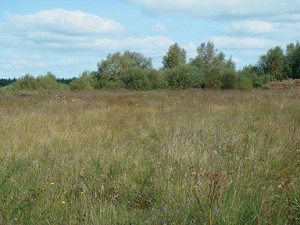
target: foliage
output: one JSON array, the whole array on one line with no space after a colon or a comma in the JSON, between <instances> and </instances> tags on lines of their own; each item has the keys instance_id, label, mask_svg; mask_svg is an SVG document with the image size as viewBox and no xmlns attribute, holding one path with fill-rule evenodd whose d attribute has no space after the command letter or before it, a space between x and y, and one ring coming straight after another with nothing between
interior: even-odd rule
<instances>
[{"instance_id":1,"label":"foliage","mask_svg":"<svg viewBox=\"0 0 300 225\"><path fill-rule=\"evenodd\" d=\"M269 83L277 80L281 81L290 78L295 79L300 78L300 42L288 44L285 52L278 46L268 50L266 54L261 55L258 61L255 65L246 66L236 71L235 64L231 58L226 58L224 53L217 50L213 42L203 42L197 49L197 55L186 63L186 50L182 48L176 43L170 46L167 53L162 57L163 68L159 69L154 69L152 65L152 59L144 56L142 53L127 51L108 54L106 58L97 64L97 71L87 72L86 70L79 78L65 79L58 79L53 74L49 73L44 76L35 77L29 74L17 80L13 79L0 79L0 86L6 85L8 90L43 90L52 91L58 89L64 89L68 87L72 90L111 89L116 89L125 88L139 90L144 90L169 88L177 88L182 89L191 87L196 88L219 89L233 89L237 88L242 89L261 88L267 88Z\"/></svg>"},{"instance_id":2,"label":"foliage","mask_svg":"<svg viewBox=\"0 0 300 225\"><path fill-rule=\"evenodd\" d=\"M75 79L70 82L69 86L72 91L86 90L90 90L94 89L93 86L93 78L90 72L86 71L84 72L83 72L79 78Z\"/></svg>"},{"instance_id":3,"label":"foliage","mask_svg":"<svg viewBox=\"0 0 300 225\"><path fill-rule=\"evenodd\" d=\"M169 49L167 53L163 58L163 68L169 68L169 69L182 65L186 64L186 50L182 48L176 43L169 47Z\"/></svg>"},{"instance_id":4,"label":"foliage","mask_svg":"<svg viewBox=\"0 0 300 225\"><path fill-rule=\"evenodd\" d=\"M62 89L68 89L68 86L58 83L55 77L56 76L51 73L50 72L43 76L38 76L36 79L33 75L27 74L16 81L14 87L13 85L13 90L22 91L22 90L31 91L45 91L43 90L50 91Z\"/></svg>"},{"instance_id":5,"label":"foliage","mask_svg":"<svg viewBox=\"0 0 300 225\"><path fill-rule=\"evenodd\" d=\"M143 72L146 76L149 81L151 90L152 89L161 89L169 87L167 81L163 75L163 73L154 69L145 69L147 70L143 70Z\"/></svg>"},{"instance_id":6,"label":"foliage","mask_svg":"<svg viewBox=\"0 0 300 225\"><path fill-rule=\"evenodd\" d=\"M284 66L285 68L284 61L284 56L283 51L280 47L276 46L278 47L273 48L268 51L266 55L262 55L259 60L258 65L265 75L266 74L272 74L276 79L281 80L285 78L284 75Z\"/></svg>"},{"instance_id":7,"label":"foliage","mask_svg":"<svg viewBox=\"0 0 300 225\"><path fill-rule=\"evenodd\" d=\"M299 80L300 76L300 44L298 41L296 44L290 43L292 44L287 45L286 49L285 64L285 72L287 77L295 79L298 78Z\"/></svg>"},{"instance_id":8,"label":"foliage","mask_svg":"<svg viewBox=\"0 0 300 225\"><path fill-rule=\"evenodd\" d=\"M202 43L197 49L197 56L193 59L191 59L190 64L202 70L204 74L204 79L203 83L205 88L219 89L222 88L227 89L236 87L235 70L235 65L231 58L227 60L225 58L225 54L217 50L212 42L207 43Z\"/></svg>"},{"instance_id":9,"label":"foliage","mask_svg":"<svg viewBox=\"0 0 300 225\"><path fill-rule=\"evenodd\" d=\"M18 90L36 90L38 88L38 84L36 79L34 78L35 77L29 74L26 74L26 75L17 80L16 83L15 88Z\"/></svg>"},{"instance_id":10,"label":"foliage","mask_svg":"<svg viewBox=\"0 0 300 225\"><path fill-rule=\"evenodd\" d=\"M148 78L142 69L138 67L133 67L131 68L127 68L122 71L121 79L124 84L126 88L130 89L141 90L146 90L150 89L151 85L148 79Z\"/></svg>"},{"instance_id":11,"label":"foliage","mask_svg":"<svg viewBox=\"0 0 300 225\"><path fill-rule=\"evenodd\" d=\"M123 70L136 67L142 69L151 69L152 67L152 62L151 58L147 58L140 53L135 52L125 51L122 55L119 51L113 54L108 55L106 60L102 60L98 65L98 76L99 80L102 76L106 79L111 81L115 81L120 80L122 73Z\"/></svg>"},{"instance_id":12,"label":"foliage","mask_svg":"<svg viewBox=\"0 0 300 225\"><path fill-rule=\"evenodd\" d=\"M209 75L206 75L204 79L204 88L213 89L220 89L222 86L221 77L218 70L216 69L212 70L211 70Z\"/></svg>"},{"instance_id":13,"label":"foliage","mask_svg":"<svg viewBox=\"0 0 300 225\"><path fill-rule=\"evenodd\" d=\"M197 88L201 87L203 80L203 74L199 69L194 66L189 65L185 64L187 65L180 65L170 69L166 69L163 71L165 74L169 87L174 88L184 89L187 88Z\"/></svg>"},{"instance_id":14,"label":"foliage","mask_svg":"<svg viewBox=\"0 0 300 225\"><path fill-rule=\"evenodd\" d=\"M0 80L0 87L8 86L9 85L15 82L16 82L17 79L15 78L11 79L11 78L6 79L2 78Z\"/></svg>"},{"instance_id":15,"label":"foliage","mask_svg":"<svg viewBox=\"0 0 300 225\"><path fill-rule=\"evenodd\" d=\"M57 81L55 77L55 75L50 72L48 72L47 75L43 76L38 76L36 79L37 85L37 89L44 90L55 90L60 88L60 84Z\"/></svg>"},{"instance_id":16,"label":"foliage","mask_svg":"<svg viewBox=\"0 0 300 225\"><path fill-rule=\"evenodd\" d=\"M240 76L239 78L238 87L239 89L244 90L248 90L253 89L253 82L251 78L251 77L244 76Z\"/></svg>"}]
</instances>

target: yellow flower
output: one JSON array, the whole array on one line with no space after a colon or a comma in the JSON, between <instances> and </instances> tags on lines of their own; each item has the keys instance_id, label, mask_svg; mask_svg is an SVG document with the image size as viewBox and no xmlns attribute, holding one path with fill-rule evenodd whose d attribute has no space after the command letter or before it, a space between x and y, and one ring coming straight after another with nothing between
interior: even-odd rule
<instances>
[{"instance_id":1,"label":"yellow flower","mask_svg":"<svg viewBox=\"0 0 300 225\"><path fill-rule=\"evenodd\" d=\"M53 185L56 183L54 182L49 183L52 185Z\"/></svg>"},{"instance_id":2,"label":"yellow flower","mask_svg":"<svg viewBox=\"0 0 300 225\"><path fill-rule=\"evenodd\" d=\"M158 160L157 165L160 165L160 162Z\"/></svg>"},{"instance_id":3,"label":"yellow flower","mask_svg":"<svg viewBox=\"0 0 300 225\"><path fill-rule=\"evenodd\" d=\"M81 195L84 195L84 192L81 192Z\"/></svg>"},{"instance_id":4,"label":"yellow flower","mask_svg":"<svg viewBox=\"0 0 300 225\"><path fill-rule=\"evenodd\" d=\"M65 204L66 202L65 201L61 201L61 204Z\"/></svg>"},{"instance_id":5,"label":"yellow flower","mask_svg":"<svg viewBox=\"0 0 300 225\"><path fill-rule=\"evenodd\" d=\"M218 153L215 149L214 154L215 155L219 154Z\"/></svg>"},{"instance_id":6,"label":"yellow flower","mask_svg":"<svg viewBox=\"0 0 300 225\"><path fill-rule=\"evenodd\" d=\"M192 175L196 175L196 171L194 171L193 170Z\"/></svg>"}]
</instances>

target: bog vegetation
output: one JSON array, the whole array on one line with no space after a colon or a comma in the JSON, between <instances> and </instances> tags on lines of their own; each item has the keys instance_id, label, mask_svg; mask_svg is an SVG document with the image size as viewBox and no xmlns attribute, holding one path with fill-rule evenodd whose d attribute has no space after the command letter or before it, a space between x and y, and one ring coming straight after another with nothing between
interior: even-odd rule
<instances>
[{"instance_id":1,"label":"bog vegetation","mask_svg":"<svg viewBox=\"0 0 300 225\"><path fill-rule=\"evenodd\" d=\"M28 74L18 79L0 79L0 180L0 224L125 224L300 224L300 47L299 43L288 45L285 52L279 47L271 49L259 59L258 63L237 71L232 60L216 50L212 42L200 44L195 58L186 60L186 51L177 44L171 45L163 60L163 68L158 70L153 68L151 59L145 57L140 53L127 51L110 54L97 65L97 71L84 71L79 78L59 79L52 73L36 77Z\"/></svg>"},{"instance_id":2,"label":"bog vegetation","mask_svg":"<svg viewBox=\"0 0 300 225\"><path fill-rule=\"evenodd\" d=\"M118 91L60 92L56 94L40 93L1 93L0 99L0 224L187 224L300 224L300 93L299 89L289 90L261 90L247 91L231 90L227 91L190 89L140 92Z\"/></svg>"},{"instance_id":3,"label":"bog vegetation","mask_svg":"<svg viewBox=\"0 0 300 225\"><path fill-rule=\"evenodd\" d=\"M0 86L6 86L5 89L16 91L30 90L39 91L48 91L61 89L80 90L105 89L118 89L123 88L137 90L143 90L164 89L168 88L175 89L197 88L214 89L238 89L247 90L255 88L269 88L268 83L290 79L291 80L300 79L300 42L288 44L285 51L279 47L272 48L265 54L261 56L256 64L247 66L239 70L235 69L235 64L231 58L226 58L224 53L217 50L212 42L207 42L200 45L197 49L197 54L194 58L187 60L186 54L186 50L182 48L176 43L170 46L168 51L162 60L163 66L161 69L154 69L152 65L152 59L144 56L141 53L128 51L109 54L107 58L98 63L96 71L84 71L78 78L68 79L57 79L50 71L47 75L37 77L27 74L17 80L13 79L0 79ZM292 87L299 85L292 85Z\"/></svg>"}]
</instances>

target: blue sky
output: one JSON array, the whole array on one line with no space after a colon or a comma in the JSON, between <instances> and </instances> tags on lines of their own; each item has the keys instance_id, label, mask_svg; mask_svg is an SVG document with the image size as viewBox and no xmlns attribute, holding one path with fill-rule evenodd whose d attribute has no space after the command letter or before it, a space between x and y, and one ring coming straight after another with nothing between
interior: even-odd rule
<instances>
[{"instance_id":1,"label":"blue sky","mask_svg":"<svg viewBox=\"0 0 300 225\"><path fill-rule=\"evenodd\" d=\"M43 75L50 71L58 77L75 77L85 70L96 70L97 63L106 58L107 54L126 50L137 51L153 59L153 65L157 68L161 67L162 56L167 52L170 45L176 42L188 51L188 58L195 57L196 49L202 42L213 41L217 49L224 52L227 57L232 56L238 68L251 63L255 64L260 55L265 53L269 49L276 46L281 46L284 50L286 45L300 40L300 0L183 0L105 0L101 1L93 0L0 0L0 78L15 77L17 78L27 73L35 75Z\"/></svg>"}]
</instances>

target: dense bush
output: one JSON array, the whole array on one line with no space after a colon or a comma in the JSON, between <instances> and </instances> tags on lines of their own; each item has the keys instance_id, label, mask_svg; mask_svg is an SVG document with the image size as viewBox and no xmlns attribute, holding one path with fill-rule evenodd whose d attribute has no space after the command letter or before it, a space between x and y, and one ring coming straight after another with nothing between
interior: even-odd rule
<instances>
[{"instance_id":1,"label":"dense bush","mask_svg":"<svg viewBox=\"0 0 300 225\"><path fill-rule=\"evenodd\" d=\"M252 79L246 76L240 76L239 79L238 84L238 88L242 90L248 90L253 89L253 86Z\"/></svg>"},{"instance_id":2,"label":"dense bush","mask_svg":"<svg viewBox=\"0 0 300 225\"><path fill-rule=\"evenodd\" d=\"M181 89L193 87L201 87L203 78L203 75L200 70L198 70L195 66L191 66L191 65L186 64L184 65L180 65L176 67L169 69L165 69L164 72L166 76L168 83L171 88L179 88Z\"/></svg>"},{"instance_id":3,"label":"dense bush","mask_svg":"<svg viewBox=\"0 0 300 225\"><path fill-rule=\"evenodd\" d=\"M94 82L93 77L88 73L90 72L84 71L80 77L75 79L70 82L69 86L72 91L86 90L90 90L94 89Z\"/></svg>"},{"instance_id":4,"label":"dense bush","mask_svg":"<svg viewBox=\"0 0 300 225\"><path fill-rule=\"evenodd\" d=\"M151 85L148 79L148 78L142 69L138 67L132 67L134 68L129 68L125 69L122 73L121 79L124 84L126 88L130 89L141 90L149 90L151 87Z\"/></svg>"},{"instance_id":5,"label":"dense bush","mask_svg":"<svg viewBox=\"0 0 300 225\"><path fill-rule=\"evenodd\" d=\"M229 71L226 71L222 74L221 79L222 86L220 87L223 89L233 89L237 87L238 85L238 81L237 76L235 72L236 71L232 71L228 70Z\"/></svg>"},{"instance_id":6,"label":"dense bush","mask_svg":"<svg viewBox=\"0 0 300 225\"><path fill-rule=\"evenodd\" d=\"M29 74L26 74L26 75L22 77L16 81L16 85L15 86L16 90L36 90L38 88L38 84L36 79L34 78L35 77Z\"/></svg>"},{"instance_id":7,"label":"dense bush","mask_svg":"<svg viewBox=\"0 0 300 225\"><path fill-rule=\"evenodd\" d=\"M63 84L58 83L54 75L50 73L46 74L48 75L42 76L38 76L36 79L33 75L27 74L16 81L15 85L12 86L13 90L22 91L20 90L37 91L41 91L45 90L50 91L61 89L68 89L68 86Z\"/></svg>"}]
</instances>

